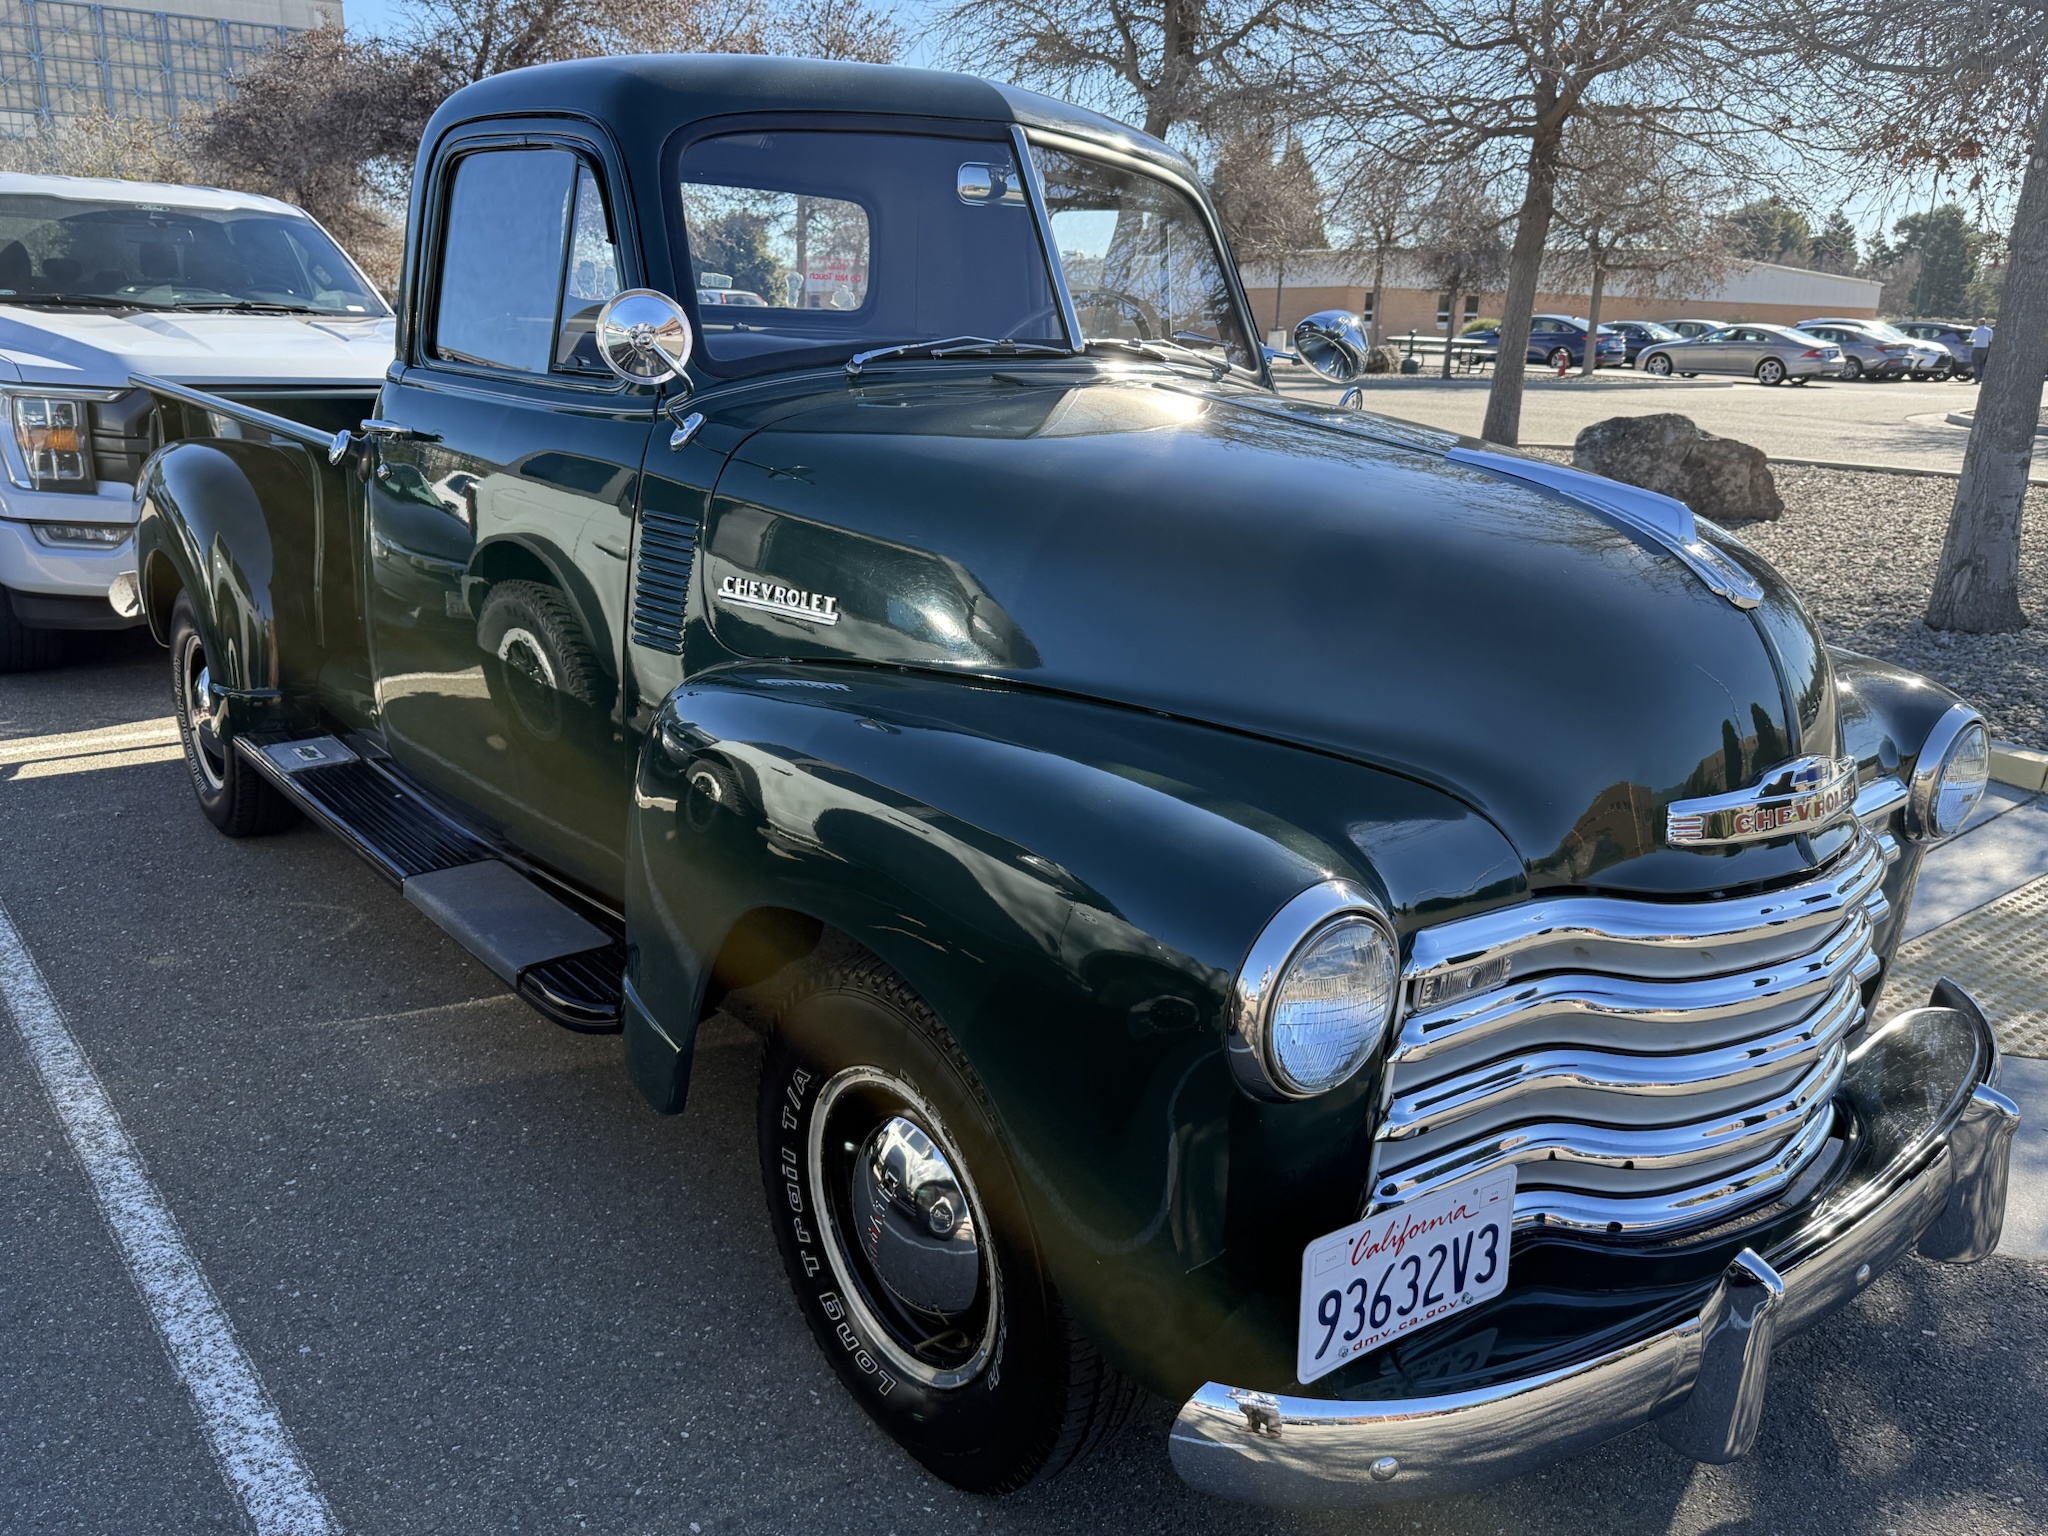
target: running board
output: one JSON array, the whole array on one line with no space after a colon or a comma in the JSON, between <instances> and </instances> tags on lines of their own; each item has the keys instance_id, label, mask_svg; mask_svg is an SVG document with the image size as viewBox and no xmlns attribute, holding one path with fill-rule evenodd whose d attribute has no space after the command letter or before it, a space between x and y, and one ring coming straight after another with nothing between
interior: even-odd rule
<instances>
[{"instance_id":1,"label":"running board","mask_svg":"<svg viewBox=\"0 0 2048 1536\"><path fill-rule=\"evenodd\" d=\"M623 942L503 860L491 848L332 735L285 741L236 738L235 747L270 783L315 821L356 851L418 908L545 1017L572 1030L596 1033L620 1029L625 957Z\"/></svg>"}]
</instances>

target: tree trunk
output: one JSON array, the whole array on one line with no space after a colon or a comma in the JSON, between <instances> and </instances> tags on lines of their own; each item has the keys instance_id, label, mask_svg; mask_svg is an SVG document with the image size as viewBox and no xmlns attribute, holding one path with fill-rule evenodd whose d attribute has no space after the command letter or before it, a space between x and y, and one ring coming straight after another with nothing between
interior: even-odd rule
<instances>
[{"instance_id":1,"label":"tree trunk","mask_svg":"<svg viewBox=\"0 0 2048 1536\"><path fill-rule=\"evenodd\" d=\"M1604 265L1596 258L1593 263L1589 298L1587 335L1581 367L1582 376L1591 379L1596 375L1597 338L1599 329L1605 274Z\"/></svg>"},{"instance_id":2,"label":"tree trunk","mask_svg":"<svg viewBox=\"0 0 2048 1536\"><path fill-rule=\"evenodd\" d=\"M1376 250L1372 298L1372 317L1369 330L1369 344L1375 348L1382 344L1383 328L1384 276L1386 261L1386 247L1380 246Z\"/></svg>"},{"instance_id":3,"label":"tree trunk","mask_svg":"<svg viewBox=\"0 0 2048 1536\"><path fill-rule=\"evenodd\" d=\"M2018 592L2021 521L2048 362L2048 97L2038 105L2034 134L2014 221L1994 343L1979 388L1975 418L1925 622L1932 628L1976 633L2010 632L2027 626Z\"/></svg>"},{"instance_id":4,"label":"tree trunk","mask_svg":"<svg viewBox=\"0 0 2048 1536\"><path fill-rule=\"evenodd\" d=\"M1527 185L1518 218L1510 262L1498 354L1481 432L1483 440L1505 446L1517 445L1526 369L1526 355L1543 254L1554 211L1559 145L1557 132L1540 131L1531 144Z\"/></svg>"}]
</instances>

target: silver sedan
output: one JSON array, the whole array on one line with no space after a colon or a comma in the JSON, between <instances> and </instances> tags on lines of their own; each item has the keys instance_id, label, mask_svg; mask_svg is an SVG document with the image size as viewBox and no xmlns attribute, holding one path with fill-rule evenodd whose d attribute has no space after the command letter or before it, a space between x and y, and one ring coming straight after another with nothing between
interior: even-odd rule
<instances>
[{"instance_id":1,"label":"silver sedan","mask_svg":"<svg viewBox=\"0 0 2048 1536\"><path fill-rule=\"evenodd\" d=\"M1715 374L1748 376L1767 386L1790 381L1801 385L1816 377L1836 377L1841 371L1841 349L1815 337L1780 326L1760 324L1729 325L1697 337L1645 347L1638 356L1637 367L1652 376Z\"/></svg>"}]
</instances>

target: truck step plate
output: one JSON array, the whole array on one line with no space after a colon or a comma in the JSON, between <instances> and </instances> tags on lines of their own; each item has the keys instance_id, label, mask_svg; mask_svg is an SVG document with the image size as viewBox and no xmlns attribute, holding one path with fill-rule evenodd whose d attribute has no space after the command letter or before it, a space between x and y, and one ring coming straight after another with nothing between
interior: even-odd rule
<instances>
[{"instance_id":1,"label":"truck step plate","mask_svg":"<svg viewBox=\"0 0 2048 1536\"><path fill-rule=\"evenodd\" d=\"M538 1012L564 1027L584 1032L611 1032L620 1027L626 949L618 937L498 857L490 846L444 816L394 778L331 735L288 741L237 739L237 748L276 788L356 851Z\"/></svg>"}]
</instances>

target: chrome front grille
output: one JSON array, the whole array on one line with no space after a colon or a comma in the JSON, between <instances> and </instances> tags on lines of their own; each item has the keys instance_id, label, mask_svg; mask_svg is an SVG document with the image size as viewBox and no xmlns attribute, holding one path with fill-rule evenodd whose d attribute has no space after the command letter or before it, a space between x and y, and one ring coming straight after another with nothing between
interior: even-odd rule
<instances>
[{"instance_id":1,"label":"chrome front grille","mask_svg":"<svg viewBox=\"0 0 2048 1536\"><path fill-rule=\"evenodd\" d=\"M1878 970L1871 933L1889 911L1881 886L1886 861L1879 841L1866 836L1819 876L1760 896L1685 902L1576 897L1530 903L1419 932L1405 978L1410 1005L1390 1055L1385 1104L1374 1152L1373 1205L1394 1205L1511 1162L1517 1169L1516 1224L1644 1234L1702 1225L1787 1187L1827 1142L1847 1036L1863 1016L1862 987Z\"/></svg>"}]
</instances>

